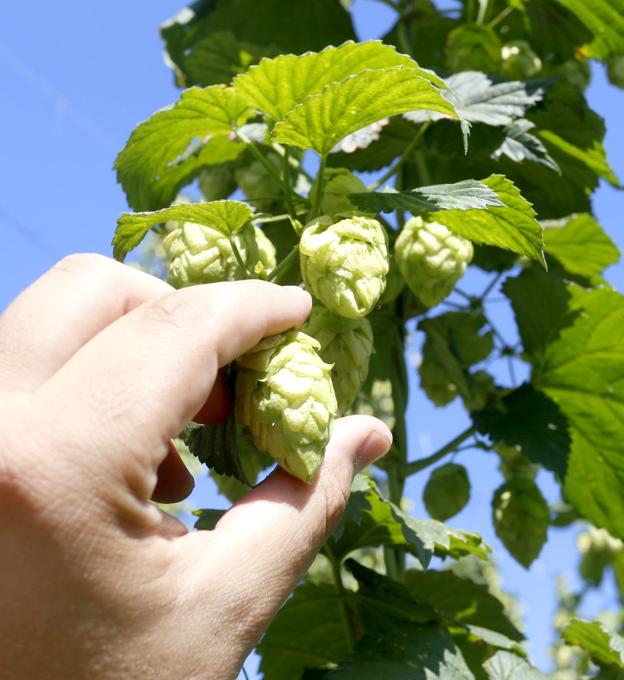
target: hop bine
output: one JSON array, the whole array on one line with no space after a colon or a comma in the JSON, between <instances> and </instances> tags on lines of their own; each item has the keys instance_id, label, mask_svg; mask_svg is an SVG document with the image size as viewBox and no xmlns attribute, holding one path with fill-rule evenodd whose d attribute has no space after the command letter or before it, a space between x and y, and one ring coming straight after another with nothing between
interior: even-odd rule
<instances>
[{"instance_id":1,"label":"hop bine","mask_svg":"<svg viewBox=\"0 0 624 680\"><path fill-rule=\"evenodd\" d=\"M320 204L321 213L330 215L353 212L356 208L347 197L351 194L367 192L367 188L363 181L353 173L343 168L327 168L324 173L323 192ZM309 199L313 206L316 202L318 187L318 177L310 191Z\"/></svg>"},{"instance_id":2,"label":"hop bine","mask_svg":"<svg viewBox=\"0 0 624 680\"><path fill-rule=\"evenodd\" d=\"M317 341L304 333L294 330L262 340L253 350L237 359L238 369L236 383L236 418L242 424L248 427L255 445L270 454L287 472L308 483L313 481L322 463L325 448L330 436L337 403L330 375L331 365L324 362L316 351L321 348Z\"/></svg>"},{"instance_id":3,"label":"hop bine","mask_svg":"<svg viewBox=\"0 0 624 680\"><path fill-rule=\"evenodd\" d=\"M197 284L236 280L247 278L247 272L243 270L234 252L230 238L222 232L208 226L186 222L172 230L163 240L163 246L168 262L168 281L176 288ZM260 229L248 223L231 237L247 270L259 275L274 268L276 263L275 247Z\"/></svg>"},{"instance_id":4,"label":"hop bine","mask_svg":"<svg viewBox=\"0 0 624 680\"><path fill-rule=\"evenodd\" d=\"M322 216L308 224L302 233L299 246L302 277L307 289L333 313L352 319L362 318L367 315L377 303L384 290L389 266L385 232L378 221L369 217L356 215L336 222L329 216Z\"/></svg>"},{"instance_id":5,"label":"hop bine","mask_svg":"<svg viewBox=\"0 0 624 680\"><path fill-rule=\"evenodd\" d=\"M315 306L303 328L304 332L315 338L321 344L320 355L323 360L332 365L331 375L340 414L344 414L350 408L367 376L374 342L371 324L366 318L353 320L338 316L319 306Z\"/></svg>"},{"instance_id":6,"label":"hop bine","mask_svg":"<svg viewBox=\"0 0 624 680\"><path fill-rule=\"evenodd\" d=\"M433 307L450 294L458 280L462 277L473 256L473 248L471 242L450 232L444 225L434 222L426 222L420 217L412 217L404 226L395 244L395 258L402 275L412 292L428 307Z\"/></svg>"}]
</instances>

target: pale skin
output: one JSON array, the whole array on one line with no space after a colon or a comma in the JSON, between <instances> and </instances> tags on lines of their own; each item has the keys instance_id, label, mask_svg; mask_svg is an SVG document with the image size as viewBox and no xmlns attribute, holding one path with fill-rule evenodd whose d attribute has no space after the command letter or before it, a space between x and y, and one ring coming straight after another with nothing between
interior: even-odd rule
<instances>
[{"instance_id":1,"label":"pale skin","mask_svg":"<svg viewBox=\"0 0 624 680\"><path fill-rule=\"evenodd\" d=\"M391 434L378 419L358 415L337 420L318 479L309 487L278 469L226 513L213 532L187 532L181 523L156 508L150 500L176 501L188 496L194 484L170 442L199 411L223 411L217 371L265 337L302 324L312 306L307 292L253 280L200 286L177 291L155 278L96 255L74 255L62 261L19 296L0 318L0 675L5 680L43 679L235 679L245 658L304 573L342 513L355 471L382 456L390 448Z\"/></svg>"}]
</instances>

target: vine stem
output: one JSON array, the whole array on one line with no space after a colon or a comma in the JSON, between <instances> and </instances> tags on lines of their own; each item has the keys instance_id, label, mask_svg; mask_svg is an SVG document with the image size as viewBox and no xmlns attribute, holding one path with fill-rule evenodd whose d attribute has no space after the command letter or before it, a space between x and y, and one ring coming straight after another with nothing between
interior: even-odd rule
<instances>
[{"instance_id":1,"label":"vine stem","mask_svg":"<svg viewBox=\"0 0 624 680\"><path fill-rule=\"evenodd\" d=\"M238 264L247 277L248 278L257 278L251 275L243 259L233 236L230 236L230 244L232 248L233 253Z\"/></svg>"},{"instance_id":2,"label":"vine stem","mask_svg":"<svg viewBox=\"0 0 624 680\"><path fill-rule=\"evenodd\" d=\"M501 12L488 23L488 27L493 28L499 23L505 19L510 13L514 11L515 8L510 5L505 7Z\"/></svg>"},{"instance_id":3,"label":"vine stem","mask_svg":"<svg viewBox=\"0 0 624 680\"><path fill-rule=\"evenodd\" d=\"M427 457L407 463L403 469L404 476L409 476L418 472L434 464L457 449L461 443L477 432L476 426L472 425L466 429L433 454Z\"/></svg>"},{"instance_id":4,"label":"vine stem","mask_svg":"<svg viewBox=\"0 0 624 680\"><path fill-rule=\"evenodd\" d=\"M236 135L248 146L255 157L263 166L267 171L278 183L282 184L282 179L278 171L262 153L258 148L256 142L252 140L238 130Z\"/></svg>"},{"instance_id":5,"label":"vine stem","mask_svg":"<svg viewBox=\"0 0 624 680\"><path fill-rule=\"evenodd\" d=\"M325 169L326 161L326 157L321 155L320 159L320 163L316 179L318 189L316 193L314 204L311 215L311 219L315 219L319 215L320 211L321 201L323 193L323 177Z\"/></svg>"},{"instance_id":6,"label":"vine stem","mask_svg":"<svg viewBox=\"0 0 624 680\"><path fill-rule=\"evenodd\" d=\"M346 635L348 643L349 651L353 650L355 643L355 634L350 614L347 603L347 599L348 595L342 580L341 567L341 563L330 552L327 555L331 565L333 577L339 597L341 616L343 620Z\"/></svg>"},{"instance_id":7,"label":"vine stem","mask_svg":"<svg viewBox=\"0 0 624 680\"><path fill-rule=\"evenodd\" d=\"M505 272L498 272L486 287L482 293L479 297L483 301L492 290L498 282L501 279Z\"/></svg>"},{"instance_id":8,"label":"vine stem","mask_svg":"<svg viewBox=\"0 0 624 680\"><path fill-rule=\"evenodd\" d=\"M369 191L374 191L396 174L416 146L420 141L429 127L431 122L427 122L422 125L417 133L405 148L403 152L395 164L380 178L368 187Z\"/></svg>"},{"instance_id":9,"label":"vine stem","mask_svg":"<svg viewBox=\"0 0 624 680\"><path fill-rule=\"evenodd\" d=\"M299 251L298 246L294 246L291 250L276 266L268 275L268 281L279 282L279 278L295 259Z\"/></svg>"},{"instance_id":10,"label":"vine stem","mask_svg":"<svg viewBox=\"0 0 624 680\"><path fill-rule=\"evenodd\" d=\"M479 9L477 18L476 23L479 24L483 24L487 13L489 8L489 0L479 0Z\"/></svg>"},{"instance_id":11,"label":"vine stem","mask_svg":"<svg viewBox=\"0 0 624 680\"><path fill-rule=\"evenodd\" d=\"M288 148L285 148L283 158L283 167L282 171L283 179L283 183L285 191L285 201L291 220L297 220L296 213L292 199L292 194L294 193L291 186L289 172L289 153Z\"/></svg>"}]
</instances>

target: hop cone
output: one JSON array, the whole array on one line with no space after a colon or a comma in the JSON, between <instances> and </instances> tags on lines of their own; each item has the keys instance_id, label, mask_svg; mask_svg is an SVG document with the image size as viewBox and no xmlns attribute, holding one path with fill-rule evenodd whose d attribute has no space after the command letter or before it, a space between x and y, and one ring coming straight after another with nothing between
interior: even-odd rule
<instances>
[{"instance_id":1,"label":"hop cone","mask_svg":"<svg viewBox=\"0 0 624 680\"><path fill-rule=\"evenodd\" d=\"M208 166L202 170L199 176L199 186L206 201L213 201L227 198L236 190L236 184L233 171L228 167L216 165L214 166Z\"/></svg>"},{"instance_id":2,"label":"hop cone","mask_svg":"<svg viewBox=\"0 0 624 680\"><path fill-rule=\"evenodd\" d=\"M319 305L313 308L309 318L302 330L317 340L321 344L320 356L326 362L333 365L331 375L340 414L345 413L351 406L368 373L370 357L373 351L373 334L370 322L366 319L348 319L333 314Z\"/></svg>"},{"instance_id":3,"label":"hop cone","mask_svg":"<svg viewBox=\"0 0 624 680\"><path fill-rule=\"evenodd\" d=\"M221 232L207 226L187 222L170 232L163 240L163 246L168 262L168 281L177 288L198 284L241 279L245 278L245 273L241 268L236 258L229 238ZM259 272L272 269L276 264L275 250L271 242L260 229L249 224L234 235L233 239L242 258L249 270Z\"/></svg>"},{"instance_id":4,"label":"hop cone","mask_svg":"<svg viewBox=\"0 0 624 680\"><path fill-rule=\"evenodd\" d=\"M447 296L464 273L466 267L473 257L473 248L471 242L461 237L454 235L444 226L435 222L425 222L421 217L412 217L404 226L395 244L395 259L406 282L410 288L426 306L433 307Z\"/></svg>"},{"instance_id":5,"label":"hop cone","mask_svg":"<svg viewBox=\"0 0 624 680\"><path fill-rule=\"evenodd\" d=\"M293 330L264 340L251 351L238 359L238 371L236 385L236 416L239 422L247 426L257 447L268 452L284 469L301 480L309 483L315 478L323 459L325 447L329 439L337 403L330 376L331 366L322 361L317 352L320 346L316 340L301 332Z\"/></svg>"},{"instance_id":6,"label":"hop cone","mask_svg":"<svg viewBox=\"0 0 624 680\"><path fill-rule=\"evenodd\" d=\"M301 270L304 282L308 290L332 312L351 319L362 318L370 312L379 299L385 287L385 279L389 268L385 234L378 220L362 216L355 216L335 222L328 216L322 216L307 225L302 234L299 246Z\"/></svg>"},{"instance_id":7,"label":"hop cone","mask_svg":"<svg viewBox=\"0 0 624 680\"><path fill-rule=\"evenodd\" d=\"M283 190L281 183L274 178L260 161L254 161L248 166L238 169L234 174L236 181L243 191L248 200L259 210L269 212L282 196ZM282 162L277 154L268 154L267 159L275 168L276 174L280 174Z\"/></svg>"},{"instance_id":8,"label":"hop cone","mask_svg":"<svg viewBox=\"0 0 624 680\"><path fill-rule=\"evenodd\" d=\"M523 80L534 77L541 71L542 65L541 60L533 50L528 42L523 40L516 40L505 44L501 50L501 54L503 61L502 68L506 76L515 80Z\"/></svg>"},{"instance_id":9,"label":"hop cone","mask_svg":"<svg viewBox=\"0 0 624 680\"><path fill-rule=\"evenodd\" d=\"M361 179L346 169L340 168L335 169L327 169L324 174L324 187L320 205L321 213L329 215L336 215L340 213L352 212L357 209L348 198L348 194L367 192L366 186ZM309 197L312 205L316 204L318 188L317 181L312 186Z\"/></svg>"}]
</instances>

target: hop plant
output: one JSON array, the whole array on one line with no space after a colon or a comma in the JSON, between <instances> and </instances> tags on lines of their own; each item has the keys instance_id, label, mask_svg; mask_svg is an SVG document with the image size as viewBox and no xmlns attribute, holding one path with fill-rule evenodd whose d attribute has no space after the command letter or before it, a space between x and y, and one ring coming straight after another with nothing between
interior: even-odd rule
<instances>
[{"instance_id":1,"label":"hop plant","mask_svg":"<svg viewBox=\"0 0 624 680\"><path fill-rule=\"evenodd\" d=\"M251 351L238 359L238 370L236 382L236 416L238 421L249 428L254 444L271 455L287 472L308 483L313 481L322 463L325 447L329 439L337 405L330 375L331 365L324 362L319 355L320 344L313 338L299 331L294 330L263 340Z\"/></svg>"},{"instance_id":2,"label":"hop plant","mask_svg":"<svg viewBox=\"0 0 624 680\"><path fill-rule=\"evenodd\" d=\"M239 169L234 173L235 179L247 198L258 210L269 212L281 197L283 192L282 186L260 161L254 161L249 165ZM273 165L278 176L281 169L282 161L276 154L270 153L267 157L268 162Z\"/></svg>"},{"instance_id":3,"label":"hop plant","mask_svg":"<svg viewBox=\"0 0 624 680\"><path fill-rule=\"evenodd\" d=\"M502 46L501 55L503 60L502 67L504 73L510 78L516 80L522 80L536 76L541 71L542 65L541 59L535 53L527 41L521 40L514 40Z\"/></svg>"},{"instance_id":4,"label":"hop plant","mask_svg":"<svg viewBox=\"0 0 624 680\"><path fill-rule=\"evenodd\" d=\"M378 301L385 287L385 280L389 267L385 233L379 221L365 216L356 215L336 222L329 216L323 216L309 223L302 233L299 246L301 270L306 288L332 312L351 319L362 318L370 312Z\"/></svg>"},{"instance_id":5,"label":"hop plant","mask_svg":"<svg viewBox=\"0 0 624 680\"><path fill-rule=\"evenodd\" d=\"M450 232L444 225L434 222L426 222L420 217L412 217L404 226L395 244L395 258L402 275L410 288L426 306L433 307L447 296L464 273L473 256L473 248L471 242Z\"/></svg>"},{"instance_id":6,"label":"hop plant","mask_svg":"<svg viewBox=\"0 0 624 680\"><path fill-rule=\"evenodd\" d=\"M229 167L225 167L216 165L207 167L202 170L198 180L201 191L207 201L212 201L224 199L231 195L236 188L236 184L233 171Z\"/></svg>"},{"instance_id":7,"label":"hop plant","mask_svg":"<svg viewBox=\"0 0 624 680\"><path fill-rule=\"evenodd\" d=\"M208 226L187 222L176 227L163 239L163 247L168 263L168 281L177 288L198 284L241 279L246 278L246 273L241 267L236 257L229 237L217 230ZM231 237L248 270L260 275L265 271L274 268L276 263L276 255L274 245L259 228L249 224Z\"/></svg>"},{"instance_id":8,"label":"hop plant","mask_svg":"<svg viewBox=\"0 0 624 680\"><path fill-rule=\"evenodd\" d=\"M624 88L624 55L618 55L611 57L607 63L607 73L610 83L620 88Z\"/></svg>"},{"instance_id":9,"label":"hop plant","mask_svg":"<svg viewBox=\"0 0 624 680\"><path fill-rule=\"evenodd\" d=\"M333 314L321 306L315 306L302 330L307 334L315 338L321 345L320 356L326 362L333 365L331 375L340 415L345 413L352 405L367 375L374 342L372 328L368 319L349 319Z\"/></svg>"},{"instance_id":10,"label":"hop plant","mask_svg":"<svg viewBox=\"0 0 624 680\"><path fill-rule=\"evenodd\" d=\"M367 188L361 179L346 169L342 168L337 168L333 169L327 169L324 174L323 189L320 205L320 209L323 214L332 215L355 211L356 207L351 202L348 198L349 194L366 192ZM315 206L318 190L318 184L316 181L312 186L309 196L311 204Z\"/></svg>"}]
</instances>

